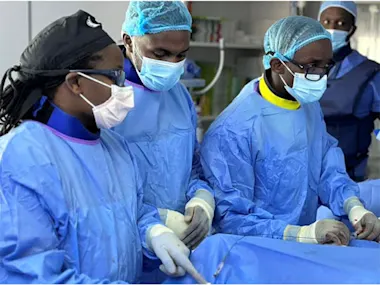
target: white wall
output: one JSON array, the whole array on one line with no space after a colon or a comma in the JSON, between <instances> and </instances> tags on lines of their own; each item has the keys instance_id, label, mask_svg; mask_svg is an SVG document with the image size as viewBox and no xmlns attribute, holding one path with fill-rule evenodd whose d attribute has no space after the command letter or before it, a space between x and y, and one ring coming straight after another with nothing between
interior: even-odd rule
<instances>
[{"instance_id":1,"label":"white wall","mask_svg":"<svg viewBox=\"0 0 380 285\"><path fill-rule=\"evenodd\" d=\"M28 2L0 2L0 75L10 66L18 63L19 56L28 43L28 29L31 28L31 37L35 36L47 25L59 18L74 13L80 9L87 11L94 16L98 21L102 23L104 28L115 41L119 41L122 22L124 21L125 12L128 6L128 1L31 1L30 28L28 25ZM230 1L226 2L218 1L207 1L197 2L193 2L193 14L196 16L215 16L224 17L230 19L240 20L242 28L248 32L263 36L266 29L276 20L282 17L289 15L289 1L281 2L275 1L263 2L250 2ZM213 61L217 60L218 56L217 49L213 55ZM194 53L200 53L196 49ZM245 55L249 55L246 51Z\"/></svg>"},{"instance_id":2,"label":"white wall","mask_svg":"<svg viewBox=\"0 0 380 285\"><path fill-rule=\"evenodd\" d=\"M3 2L0 1L0 79L6 70L13 65L18 64L20 56L22 52L28 44L28 2L9 2L11 1Z\"/></svg>"},{"instance_id":3,"label":"white wall","mask_svg":"<svg viewBox=\"0 0 380 285\"><path fill-rule=\"evenodd\" d=\"M221 17L226 18L230 20L238 20L242 22L242 26L241 28L245 29L249 24L250 20L250 3L241 1L194 1L192 5L193 6L192 11L193 16Z\"/></svg>"},{"instance_id":4,"label":"white wall","mask_svg":"<svg viewBox=\"0 0 380 285\"><path fill-rule=\"evenodd\" d=\"M259 35L263 37L268 28L277 21L285 17L290 16L290 1L253 1L249 2L250 6L249 11L249 22L248 24L249 32Z\"/></svg>"},{"instance_id":5,"label":"white wall","mask_svg":"<svg viewBox=\"0 0 380 285\"><path fill-rule=\"evenodd\" d=\"M20 55L26 47L29 41L29 28L31 31L31 37L35 36L46 26L60 17L66 16L76 12L80 9L87 11L103 24L103 27L115 41L120 41L120 36L121 26L124 20L126 10L128 6L129 1L45 1L38 2L36 1L30 1L31 12L29 22L28 5L28 1L0 1L0 78L8 68L18 63Z\"/></svg>"},{"instance_id":6,"label":"white wall","mask_svg":"<svg viewBox=\"0 0 380 285\"><path fill-rule=\"evenodd\" d=\"M103 24L103 27L115 41L119 41L121 28L129 2L127 1L40 1L32 1L32 35L33 37L48 24L61 17L69 15L74 13L81 9L93 15L97 20Z\"/></svg>"}]
</instances>

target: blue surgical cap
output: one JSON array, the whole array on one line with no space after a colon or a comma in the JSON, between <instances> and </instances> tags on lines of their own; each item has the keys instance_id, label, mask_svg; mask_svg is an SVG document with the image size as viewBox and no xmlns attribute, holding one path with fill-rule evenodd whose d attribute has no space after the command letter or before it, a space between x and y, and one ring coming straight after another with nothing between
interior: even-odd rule
<instances>
[{"instance_id":1,"label":"blue surgical cap","mask_svg":"<svg viewBox=\"0 0 380 285\"><path fill-rule=\"evenodd\" d=\"M318 19L319 20L322 13L327 9L331 7L336 7L341 8L345 10L354 16L355 20L357 17L357 7L354 1L324 1L321 5L319 12Z\"/></svg>"},{"instance_id":2,"label":"blue surgical cap","mask_svg":"<svg viewBox=\"0 0 380 285\"><path fill-rule=\"evenodd\" d=\"M305 46L316 41L323 39L331 39L331 35L324 28L319 22L311 18L302 16L289 16L291 17L284 18L278 21L269 28L266 33L264 39L264 48L265 54L263 59L264 69L270 69L270 62L272 58L278 58L284 61L288 61L293 59L296 52Z\"/></svg>"},{"instance_id":3,"label":"blue surgical cap","mask_svg":"<svg viewBox=\"0 0 380 285\"><path fill-rule=\"evenodd\" d=\"M142 36L146 34L154 34L169 31L187 31L191 32L192 18L185 4L181 1L130 1L126 14L125 20L121 30L130 36Z\"/></svg>"}]
</instances>

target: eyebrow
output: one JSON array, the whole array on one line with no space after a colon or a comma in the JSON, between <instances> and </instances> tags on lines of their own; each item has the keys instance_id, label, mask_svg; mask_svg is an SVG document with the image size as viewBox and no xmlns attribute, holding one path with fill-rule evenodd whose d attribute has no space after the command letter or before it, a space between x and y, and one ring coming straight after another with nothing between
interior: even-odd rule
<instances>
[{"instance_id":1,"label":"eyebrow","mask_svg":"<svg viewBox=\"0 0 380 285\"><path fill-rule=\"evenodd\" d=\"M313 64L318 65L324 63L325 63L325 60L315 59L313 60L309 63L308 63L304 65ZM334 64L334 62L331 58L330 60L326 61L326 65L327 64Z\"/></svg>"},{"instance_id":2,"label":"eyebrow","mask_svg":"<svg viewBox=\"0 0 380 285\"><path fill-rule=\"evenodd\" d=\"M173 54L174 53L164 48L157 48L154 50L160 50L164 52L169 54ZM188 51L189 51L190 47L187 48L187 49L178 53L179 54L184 53Z\"/></svg>"}]
</instances>

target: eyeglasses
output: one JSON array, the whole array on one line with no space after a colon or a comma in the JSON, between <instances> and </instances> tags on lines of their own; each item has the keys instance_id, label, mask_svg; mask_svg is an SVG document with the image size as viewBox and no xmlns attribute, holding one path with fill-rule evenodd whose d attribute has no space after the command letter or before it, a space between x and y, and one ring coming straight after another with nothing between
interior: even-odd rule
<instances>
[{"instance_id":1,"label":"eyeglasses","mask_svg":"<svg viewBox=\"0 0 380 285\"><path fill-rule=\"evenodd\" d=\"M113 81L117 85L121 87L123 87L125 83L125 80L126 76L124 71L119 69L106 70L86 69L80 69L76 70L70 70L70 72L81 72L88 75L94 74L92 75L102 75L107 77Z\"/></svg>"},{"instance_id":2,"label":"eyeglasses","mask_svg":"<svg viewBox=\"0 0 380 285\"><path fill-rule=\"evenodd\" d=\"M331 69L334 65L334 62L331 62L322 67L318 66L314 63L308 64L303 65L298 63L293 60L287 59L289 62L297 66L301 69L304 70L305 77L307 80L314 81L318 81L327 74L328 74Z\"/></svg>"}]
</instances>

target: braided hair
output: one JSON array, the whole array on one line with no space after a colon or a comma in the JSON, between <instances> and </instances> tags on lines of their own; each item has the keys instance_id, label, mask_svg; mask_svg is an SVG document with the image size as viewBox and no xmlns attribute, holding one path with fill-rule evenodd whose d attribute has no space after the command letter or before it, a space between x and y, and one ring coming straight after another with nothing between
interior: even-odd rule
<instances>
[{"instance_id":1,"label":"braided hair","mask_svg":"<svg viewBox=\"0 0 380 285\"><path fill-rule=\"evenodd\" d=\"M27 119L33 119L32 114L34 104L38 103L40 99L43 95L47 96L49 99L53 99L56 89L65 81L65 77L69 70L78 69L94 69L94 63L103 59L100 55L95 53L80 60L69 67L65 70L59 70L55 71L56 74L62 73L59 75L49 75L49 73L53 74L55 73L47 71L41 72L36 72L25 69L19 65L14 66L6 71L0 83L0 124L2 125L0 131L0 136L7 134L10 130L19 125L22 120ZM13 73L17 73L17 79L12 78ZM38 92L40 96L33 96L34 92ZM7 86L5 84L7 80L10 82Z\"/></svg>"}]
</instances>

